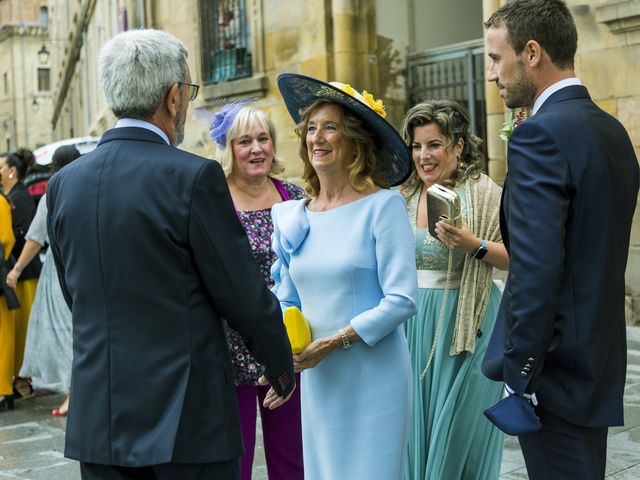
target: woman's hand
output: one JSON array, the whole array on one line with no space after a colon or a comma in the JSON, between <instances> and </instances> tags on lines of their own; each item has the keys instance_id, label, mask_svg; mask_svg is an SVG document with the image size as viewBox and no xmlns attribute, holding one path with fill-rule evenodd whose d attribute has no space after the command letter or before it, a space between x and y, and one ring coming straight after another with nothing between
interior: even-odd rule
<instances>
[{"instance_id":1,"label":"woman's hand","mask_svg":"<svg viewBox=\"0 0 640 480\"><path fill-rule=\"evenodd\" d=\"M289 400L294 391L297 386L294 386L294 388L289 394L286 398L278 395L273 388L270 388L265 397L263 402L263 406L271 410L277 408ZM269 383L266 377L263 374L258 381L259 385L268 385Z\"/></svg>"},{"instance_id":2,"label":"woman's hand","mask_svg":"<svg viewBox=\"0 0 640 480\"><path fill-rule=\"evenodd\" d=\"M6 280L7 284L12 288L15 289L19 278L24 268L29 265L29 264L42 248L40 244L34 240L28 239L25 243L21 253L19 257L16 261L12 270L8 274Z\"/></svg>"},{"instance_id":3,"label":"woman's hand","mask_svg":"<svg viewBox=\"0 0 640 480\"><path fill-rule=\"evenodd\" d=\"M21 272L17 271L14 267L8 274L6 280L7 284L13 289L15 289L17 285L17 282L21 274Z\"/></svg>"},{"instance_id":4,"label":"woman's hand","mask_svg":"<svg viewBox=\"0 0 640 480\"><path fill-rule=\"evenodd\" d=\"M294 369L295 372L300 372L306 369L314 367L328 355L335 350L341 345L341 340L339 334L318 339L309 344L304 350L297 355L293 355Z\"/></svg>"},{"instance_id":5,"label":"woman's hand","mask_svg":"<svg viewBox=\"0 0 640 480\"><path fill-rule=\"evenodd\" d=\"M481 240L477 238L463 221L461 228L457 228L448 223L443 221L436 222L436 233L438 238L446 247L456 250L460 250L470 254L475 253L481 245ZM509 258L505 246L500 242L487 241L487 252L482 260L501 270L507 270L509 267Z\"/></svg>"},{"instance_id":6,"label":"woman's hand","mask_svg":"<svg viewBox=\"0 0 640 480\"><path fill-rule=\"evenodd\" d=\"M445 221L440 221L436 223L436 232L438 240L442 242L447 248L463 251L467 253L475 253L481 244L481 240L477 238L463 220L460 229L454 226Z\"/></svg>"}]
</instances>

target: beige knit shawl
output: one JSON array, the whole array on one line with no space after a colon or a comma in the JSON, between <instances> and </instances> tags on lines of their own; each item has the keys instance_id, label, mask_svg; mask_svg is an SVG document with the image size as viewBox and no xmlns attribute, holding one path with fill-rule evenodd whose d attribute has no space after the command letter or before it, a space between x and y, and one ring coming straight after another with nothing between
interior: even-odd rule
<instances>
[{"instance_id":1,"label":"beige knit shawl","mask_svg":"<svg viewBox=\"0 0 640 480\"><path fill-rule=\"evenodd\" d=\"M488 262L475 260L466 254L464 261L459 298L456 316L456 323L451 346L449 351L450 355L456 355L464 351L474 353L477 332L480 328L487 308L492 280L492 272L493 268ZM468 213L467 224L476 237L494 242L501 242L499 219L499 214L501 195L501 188L497 185L487 176L483 174L477 180L467 179L464 185L466 192L466 208Z\"/></svg>"}]
</instances>

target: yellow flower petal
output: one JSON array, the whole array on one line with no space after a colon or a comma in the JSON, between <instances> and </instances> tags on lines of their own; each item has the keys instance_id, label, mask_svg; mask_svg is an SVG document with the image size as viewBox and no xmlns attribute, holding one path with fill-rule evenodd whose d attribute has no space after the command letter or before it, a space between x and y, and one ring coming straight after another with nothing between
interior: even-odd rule
<instances>
[{"instance_id":1,"label":"yellow flower petal","mask_svg":"<svg viewBox=\"0 0 640 480\"><path fill-rule=\"evenodd\" d=\"M357 92L352 86L348 84L344 84L341 88L344 92L352 96L354 96L358 93Z\"/></svg>"},{"instance_id":2,"label":"yellow flower petal","mask_svg":"<svg viewBox=\"0 0 640 480\"><path fill-rule=\"evenodd\" d=\"M386 117L386 112L382 100L379 99L377 100L374 99L373 95L365 90L362 91L362 96L366 101L370 108L374 110L377 113L384 118Z\"/></svg>"}]
</instances>

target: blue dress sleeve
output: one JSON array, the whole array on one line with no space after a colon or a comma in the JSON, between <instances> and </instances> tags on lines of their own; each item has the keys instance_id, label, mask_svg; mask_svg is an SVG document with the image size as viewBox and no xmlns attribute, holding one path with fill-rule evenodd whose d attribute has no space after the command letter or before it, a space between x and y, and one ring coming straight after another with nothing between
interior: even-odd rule
<instances>
[{"instance_id":1,"label":"blue dress sleeve","mask_svg":"<svg viewBox=\"0 0 640 480\"><path fill-rule=\"evenodd\" d=\"M46 194L40 199L37 208L36 213L25 236L25 239L34 241L42 247L47 243L47 230L46 221L47 217Z\"/></svg>"},{"instance_id":2,"label":"blue dress sleeve","mask_svg":"<svg viewBox=\"0 0 640 480\"><path fill-rule=\"evenodd\" d=\"M282 208L287 208L288 204L293 202L282 202L284 203L275 204L272 209L273 232L272 241L272 249L278 258L271 267L271 277L275 283L271 290L278 298L284 311L287 307L294 306L301 308L301 302L296 288L289 274L289 263L291 254L293 250L290 242L284 239L280 221Z\"/></svg>"},{"instance_id":3,"label":"blue dress sleeve","mask_svg":"<svg viewBox=\"0 0 640 480\"><path fill-rule=\"evenodd\" d=\"M405 202L401 195L396 192L390 192L383 199L372 220L378 277L383 297L377 306L361 313L351 320L351 325L365 343L371 347L417 312L417 297L418 293L415 260L415 249L413 233L407 216Z\"/></svg>"}]
</instances>

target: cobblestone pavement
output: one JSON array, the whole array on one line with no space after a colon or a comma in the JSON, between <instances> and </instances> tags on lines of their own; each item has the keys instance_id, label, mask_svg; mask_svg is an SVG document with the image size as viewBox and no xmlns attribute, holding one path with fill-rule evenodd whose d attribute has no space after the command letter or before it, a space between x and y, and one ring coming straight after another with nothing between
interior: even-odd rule
<instances>
[{"instance_id":1,"label":"cobblestone pavement","mask_svg":"<svg viewBox=\"0 0 640 480\"><path fill-rule=\"evenodd\" d=\"M80 480L78 463L63 457L65 419L53 417L50 412L62 402L64 395L39 392L34 398L16 402L16 411L0 413L0 480L16 479L23 480ZM607 478L613 480L640 480L640 327L629 327L628 331L629 361L625 394L625 426L610 429L608 447ZM511 436L506 439L500 480L522 480L528 478L517 440ZM262 444L257 444L253 480L267 480Z\"/></svg>"},{"instance_id":2,"label":"cobblestone pavement","mask_svg":"<svg viewBox=\"0 0 640 480\"><path fill-rule=\"evenodd\" d=\"M627 331L628 337L628 364L625 391L625 425L621 427L614 427L609 430L607 457L606 478L613 480L640 480L640 327L629 327ZM523 458L516 437L506 437L500 480L520 480L528 478Z\"/></svg>"}]
</instances>

